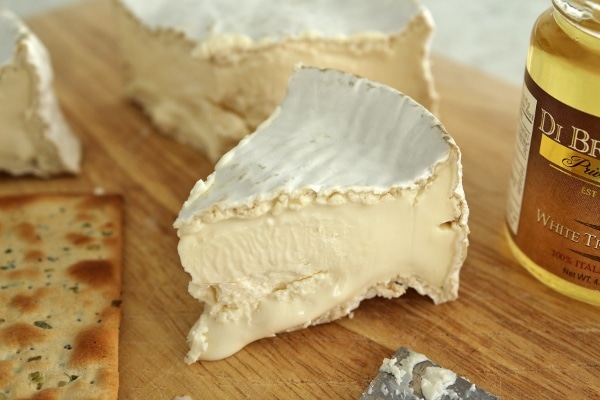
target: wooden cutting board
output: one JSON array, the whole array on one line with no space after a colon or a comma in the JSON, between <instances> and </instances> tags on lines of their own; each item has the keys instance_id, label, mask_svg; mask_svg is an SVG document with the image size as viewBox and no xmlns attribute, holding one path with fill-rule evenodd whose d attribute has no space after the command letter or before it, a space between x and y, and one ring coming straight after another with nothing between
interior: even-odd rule
<instances>
[{"instance_id":1,"label":"wooden cutting board","mask_svg":"<svg viewBox=\"0 0 600 400\"><path fill-rule=\"evenodd\" d=\"M213 167L199 154L156 133L143 114L121 96L121 73L109 1L99 0L76 5L28 21L51 52L56 78L56 90L68 120L83 142L85 152L82 175L48 180L0 176L0 195L47 192L91 192L96 189L123 194L126 202L123 306L123 317L120 340L120 399L171 399L177 395L190 395L193 399L276 398L357 399L377 372L383 358L391 355L400 346L410 347L503 398L600 399L600 309L559 295L538 282L514 262L503 236L503 213L517 117L519 89L439 57L435 57L434 72L441 98L441 119L463 150L464 184L471 210L471 243L469 255L462 272L460 298L454 302L437 306L414 292L394 300L375 299L364 302L352 318L270 338L252 344L228 359L188 366L182 361L187 349L185 338L202 307L187 294L188 277L180 266L176 250L177 238L171 225L194 183L209 174Z\"/></svg>"}]
</instances>

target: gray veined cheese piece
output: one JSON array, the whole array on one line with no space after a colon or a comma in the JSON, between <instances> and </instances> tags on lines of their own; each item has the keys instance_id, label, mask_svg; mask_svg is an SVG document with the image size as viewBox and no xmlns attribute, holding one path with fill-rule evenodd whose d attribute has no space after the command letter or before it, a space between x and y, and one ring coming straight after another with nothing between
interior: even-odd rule
<instances>
[{"instance_id":1,"label":"gray veined cheese piece","mask_svg":"<svg viewBox=\"0 0 600 400\"><path fill-rule=\"evenodd\" d=\"M461 154L455 142L431 113L410 98L387 86L343 72L300 66L290 80L287 94L280 107L254 132L221 158L209 178L197 182L174 224L180 238L178 249L183 268L191 275L189 293L205 304L203 313L189 334L190 350L185 361L220 359L229 356L253 341L282 332L330 321L348 315L362 300L376 296L399 297L410 287L440 303L457 299L460 270L467 253L468 237L468 209L462 186Z\"/></svg>"},{"instance_id":2,"label":"gray veined cheese piece","mask_svg":"<svg viewBox=\"0 0 600 400\"><path fill-rule=\"evenodd\" d=\"M496 396L478 387L465 378L459 376L454 372L438 365L422 354L413 351L402 346L392 357L384 360L376 377L362 395L359 400L500 400Z\"/></svg>"},{"instance_id":3,"label":"gray veined cheese piece","mask_svg":"<svg viewBox=\"0 0 600 400\"><path fill-rule=\"evenodd\" d=\"M64 118L53 89L53 73L48 52L42 43L23 21L9 11L0 7L0 171L16 175L32 174L43 177L64 173L78 173L80 168L81 149L79 140L72 132Z\"/></svg>"},{"instance_id":4,"label":"gray veined cheese piece","mask_svg":"<svg viewBox=\"0 0 600 400\"><path fill-rule=\"evenodd\" d=\"M239 1L229 0L114 0L118 27L118 38L125 70L125 94L143 107L160 131L203 151L211 161L215 161L267 118L283 98L289 77L296 63L347 71L391 86L408 95L435 113L437 106L437 99L430 67L430 43L435 27L430 11L416 0L310 0L296 1L250 0Z\"/></svg>"}]
</instances>

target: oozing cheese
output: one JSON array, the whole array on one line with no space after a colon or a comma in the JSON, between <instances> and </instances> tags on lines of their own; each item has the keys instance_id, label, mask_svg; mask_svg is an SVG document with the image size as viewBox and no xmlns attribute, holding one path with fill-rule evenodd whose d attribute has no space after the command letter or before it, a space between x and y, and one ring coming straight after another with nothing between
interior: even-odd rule
<instances>
[{"instance_id":1,"label":"oozing cheese","mask_svg":"<svg viewBox=\"0 0 600 400\"><path fill-rule=\"evenodd\" d=\"M49 57L45 47L18 17L6 10L0 10L0 105L0 160L0 171L8 172L15 175L31 174L47 176L64 172L74 173L79 171L81 152L79 141L72 133L63 116L53 91L52 82L53 78Z\"/></svg>"},{"instance_id":2,"label":"oozing cheese","mask_svg":"<svg viewBox=\"0 0 600 400\"><path fill-rule=\"evenodd\" d=\"M257 0L234 1L228 0L198 1L138 0L115 0L121 48L126 71L126 93L143 107L162 131L205 152L210 159L215 161L268 117L282 100L291 71L296 63L343 70L395 87L435 112L437 104L429 62L429 44L434 27L429 11L413 0L377 1L333 1L307 0L300 2L288 2Z\"/></svg>"},{"instance_id":3,"label":"oozing cheese","mask_svg":"<svg viewBox=\"0 0 600 400\"><path fill-rule=\"evenodd\" d=\"M459 271L466 255L468 210L463 191L459 148L432 114L409 98L386 86L337 71L302 67L292 77L287 94L280 108L254 133L244 139L218 162L212 175L196 184L175 223L180 239L178 250L184 268L191 276L189 292L205 304L204 312L187 337L192 347L185 360L189 363L202 359L219 359L231 355L252 341L281 332L329 321L349 314L363 299L375 296L398 297L410 286L438 303L455 299L458 293Z\"/></svg>"}]
</instances>

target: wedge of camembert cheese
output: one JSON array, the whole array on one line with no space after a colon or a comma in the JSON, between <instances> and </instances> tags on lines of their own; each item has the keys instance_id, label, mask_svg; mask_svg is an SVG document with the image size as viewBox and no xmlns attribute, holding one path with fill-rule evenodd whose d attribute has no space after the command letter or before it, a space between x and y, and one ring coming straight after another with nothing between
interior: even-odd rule
<instances>
[{"instance_id":1,"label":"wedge of camembert cheese","mask_svg":"<svg viewBox=\"0 0 600 400\"><path fill-rule=\"evenodd\" d=\"M53 73L48 53L44 45L22 20L8 10L0 9L0 172L5 172L15 175L31 174L44 177L61 173L78 173L80 168L81 149L79 140L74 135L64 118L53 89Z\"/></svg>"},{"instance_id":2,"label":"wedge of camembert cheese","mask_svg":"<svg viewBox=\"0 0 600 400\"><path fill-rule=\"evenodd\" d=\"M283 98L288 79L296 63L343 70L389 85L410 96L432 111L436 112L437 100L430 69L430 41L435 27L430 12L415 0L330 0L279 1L251 0L240 1L226 0L188 1L150 0L115 0L119 40L125 68L125 93L143 108L162 132L204 151L210 160L215 161L268 117Z\"/></svg>"},{"instance_id":3,"label":"wedge of camembert cheese","mask_svg":"<svg viewBox=\"0 0 600 400\"><path fill-rule=\"evenodd\" d=\"M468 208L463 191L460 149L432 114L410 98L387 86L335 70L299 67L290 80L288 91L280 107L256 130L220 159L206 181L197 181L174 224L180 238L178 249L183 268L192 276L188 291L206 306L188 336L191 347L186 359L189 364L199 359L213 360L227 357L251 342L275 334L333 320L348 315L363 299L379 296L391 298L401 296L409 286L439 303L455 299L458 293L459 272L466 256L468 241Z\"/></svg>"}]
</instances>

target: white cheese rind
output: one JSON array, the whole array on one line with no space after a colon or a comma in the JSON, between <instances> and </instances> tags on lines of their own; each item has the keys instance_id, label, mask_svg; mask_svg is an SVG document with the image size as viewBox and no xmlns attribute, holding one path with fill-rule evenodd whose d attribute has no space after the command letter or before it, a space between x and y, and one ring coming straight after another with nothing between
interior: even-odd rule
<instances>
[{"instance_id":1,"label":"white cheese rind","mask_svg":"<svg viewBox=\"0 0 600 400\"><path fill-rule=\"evenodd\" d=\"M438 303L456 299L458 292L459 272L466 255L468 240L468 209L462 186L462 171L459 149L434 116L413 100L386 86L336 71L302 67L292 76L287 94L279 109L254 133L244 139L218 162L213 173L207 179L196 184L175 222L180 239L178 250L184 268L191 276L189 292L205 304L204 312L188 336L192 348L185 361L225 358L253 341L279 333L347 316L362 300L373 296L398 297L410 286Z\"/></svg>"},{"instance_id":2,"label":"white cheese rind","mask_svg":"<svg viewBox=\"0 0 600 400\"><path fill-rule=\"evenodd\" d=\"M165 0L115 0L119 32L119 41L125 67L125 93L142 106L162 132L204 151L210 160L215 161L267 118L283 98L289 77L296 63L343 70L395 87L435 112L438 107L429 61L430 42L434 29L434 23L428 10L413 0L373 1L354 0L350 2L310 0L302 2L282 2L258 0L239 2L218 0L207 2L173 2Z\"/></svg>"},{"instance_id":3,"label":"white cheese rind","mask_svg":"<svg viewBox=\"0 0 600 400\"><path fill-rule=\"evenodd\" d=\"M53 74L48 52L41 42L18 17L7 10L0 9L0 104L0 126L0 170L15 175L31 174L43 177L64 173L78 173L80 168L81 150L79 141L71 131L62 113L53 89Z\"/></svg>"}]
</instances>

